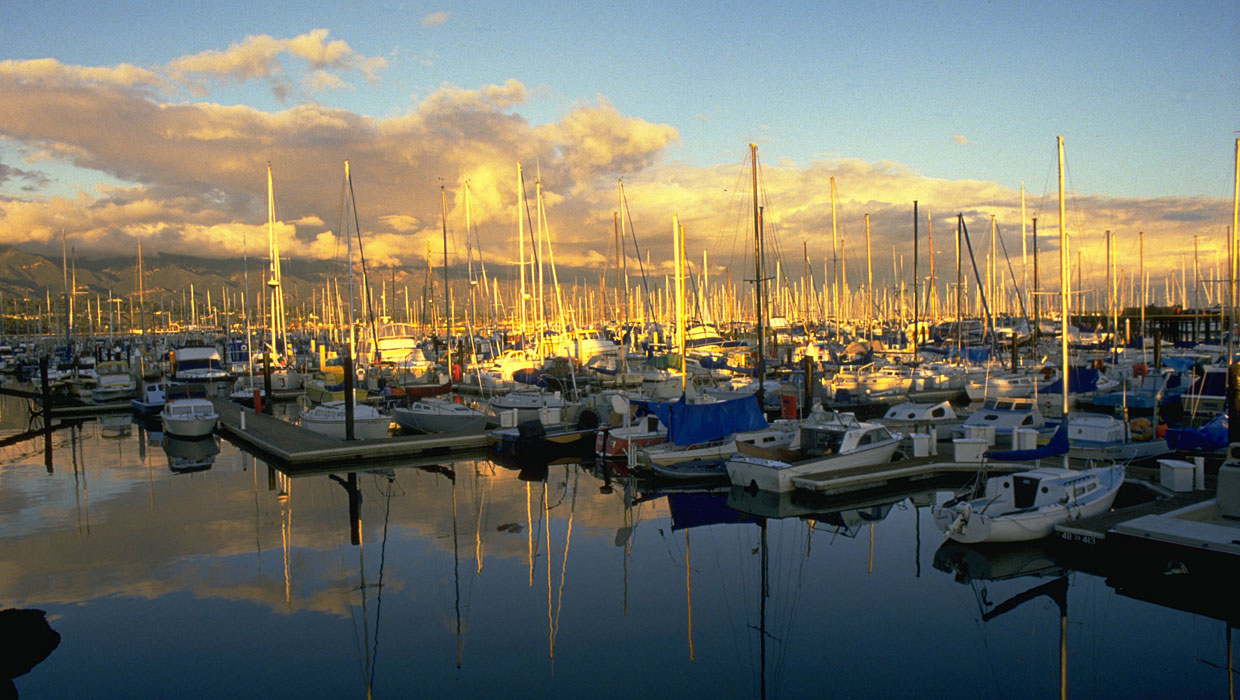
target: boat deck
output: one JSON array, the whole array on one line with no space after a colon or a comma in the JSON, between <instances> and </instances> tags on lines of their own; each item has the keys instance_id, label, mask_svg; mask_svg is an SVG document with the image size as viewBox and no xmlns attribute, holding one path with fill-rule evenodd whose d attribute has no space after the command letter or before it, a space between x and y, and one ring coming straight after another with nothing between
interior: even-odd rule
<instances>
[{"instance_id":1,"label":"boat deck","mask_svg":"<svg viewBox=\"0 0 1240 700\"><path fill-rule=\"evenodd\" d=\"M398 436L376 440L343 441L311 431L275 417L257 413L225 399L214 398L212 402L219 416L218 429L229 440L242 446L264 460L276 462L288 468L321 468L338 465L397 463L410 458L453 454L482 450L487 444L487 431L448 435ZM240 427L244 413L245 428Z\"/></svg>"}]
</instances>

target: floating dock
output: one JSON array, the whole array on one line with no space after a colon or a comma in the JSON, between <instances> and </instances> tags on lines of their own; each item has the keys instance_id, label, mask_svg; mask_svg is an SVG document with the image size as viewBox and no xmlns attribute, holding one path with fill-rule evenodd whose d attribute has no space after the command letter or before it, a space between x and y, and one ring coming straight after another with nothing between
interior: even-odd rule
<instances>
[{"instance_id":1,"label":"floating dock","mask_svg":"<svg viewBox=\"0 0 1240 700\"><path fill-rule=\"evenodd\" d=\"M938 478L954 474L967 475L976 475L981 465L976 462L961 462L945 461L940 455L903 460L882 465L865 466L807 474L793 479L793 484L799 489L822 496L853 492L885 486L892 482L903 481L913 482ZM990 463L985 466L988 473L994 475L1018 471L1027 467L1008 466L1002 463Z\"/></svg>"},{"instance_id":2,"label":"floating dock","mask_svg":"<svg viewBox=\"0 0 1240 700\"><path fill-rule=\"evenodd\" d=\"M487 431L446 435L399 436L377 440L344 441L314 432L275 417L257 413L228 400L216 398L211 400L219 416L217 430L229 440L243 447L265 461L273 462L290 469L324 469L334 465L381 464L396 464L412 458L421 458L481 451L487 445Z\"/></svg>"}]
</instances>

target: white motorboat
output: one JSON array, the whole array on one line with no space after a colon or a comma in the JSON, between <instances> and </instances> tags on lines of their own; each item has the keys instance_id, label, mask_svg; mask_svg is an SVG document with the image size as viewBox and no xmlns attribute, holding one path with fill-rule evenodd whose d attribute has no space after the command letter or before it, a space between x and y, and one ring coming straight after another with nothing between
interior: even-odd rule
<instances>
[{"instance_id":1,"label":"white motorboat","mask_svg":"<svg viewBox=\"0 0 1240 700\"><path fill-rule=\"evenodd\" d=\"M131 399L130 403L133 410L143 416L153 416L161 412L165 405L167 384L162 381L144 382L141 388L141 395L137 398Z\"/></svg>"},{"instance_id":2,"label":"white motorboat","mask_svg":"<svg viewBox=\"0 0 1240 700\"><path fill-rule=\"evenodd\" d=\"M171 354L173 366L173 378L179 381L200 383L223 382L231 382L231 376L224 368L219 349L212 345L193 345L174 349Z\"/></svg>"},{"instance_id":3,"label":"white motorboat","mask_svg":"<svg viewBox=\"0 0 1240 700\"><path fill-rule=\"evenodd\" d=\"M1026 373L995 373L988 376L969 379L966 383L966 392L971 400L980 400L998 398L1024 398L1033 395L1037 387L1040 376Z\"/></svg>"},{"instance_id":4,"label":"white motorboat","mask_svg":"<svg viewBox=\"0 0 1240 700\"><path fill-rule=\"evenodd\" d=\"M203 398L189 397L187 398L170 398L165 405L161 415L163 430L165 434L185 438L198 438L212 435L218 420L218 415L209 399Z\"/></svg>"},{"instance_id":5,"label":"white motorboat","mask_svg":"<svg viewBox=\"0 0 1240 700\"><path fill-rule=\"evenodd\" d=\"M485 428L489 419L488 415L463 404L444 399L429 398L412 403L409 407L399 407L392 409L392 417L401 428L415 432L430 433L454 433L474 431Z\"/></svg>"},{"instance_id":6,"label":"white motorboat","mask_svg":"<svg viewBox=\"0 0 1240 700\"><path fill-rule=\"evenodd\" d=\"M1102 514L1110 509L1124 478L1124 468L1121 464L1083 470L1046 467L986 479L984 492L980 497L968 499L953 499L933 508L932 513L937 525L950 538L963 543L1028 541L1045 537L1051 534L1056 526L1068 521Z\"/></svg>"},{"instance_id":7,"label":"white motorboat","mask_svg":"<svg viewBox=\"0 0 1240 700\"><path fill-rule=\"evenodd\" d=\"M1054 432L1054 425L1048 426L1044 416L1036 403L1030 398L1009 397L989 400L980 408L968 415L957 434L962 437L970 427L993 427L997 436L1011 436L1014 429L1025 428L1037 429L1041 434L1048 435Z\"/></svg>"},{"instance_id":8,"label":"white motorboat","mask_svg":"<svg viewBox=\"0 0 1240 700\"><path fill-rule=\"evenodd\" d=\"M739 444L746 444L767 450L773 450L790 445L796 435L798 421L781 421L774 422L766 428L750 431L738 432L724 438L683 447L667 442L638 448L638 461L649 467L655 465L666 466L704 460L724 460L737 453Z\"/></svg>"},{"instance_id":9,"label":"white motorboat","mask_svg":"<svg viewBox=\"0 0 1240 700\"><path fill-rule=\"evenodd\" d=\"M1128 461L1165 454L1172 451L1165 439L1135 440L1128 424L1115 416L1096 413L1077 412L1070 414L1068 421L1069 455L1074 458L1111 462Z\"/></svg>"},{"instance_id":10,"label":"white motorboat","mask_svg":"<svg viewBox=\"0 0 1240 700\"><path fill-rule=\"evenodd\" d=\"M490 408L497 415L513 410L517 411L517 423L538 419L546 424L559 423L573 423L582 405L578 402L568 401L558 392L546 393L538 391L515 391L505 395L495 396L490 400ZM552 409L559 411L559 420L547 420L543 409Z\"/></svg>"},{"instance_id":11,"label":"white motorboat","mask_svg":"<svg viewBox=\"0 0 1240 700\"><path fill-rule=\"evenodd\" d=\"M300 424L304 427L318 433L343 440L346 436L346 415L344 401L331 401L314 407L300 415ZM356 404L354 408L354 438L363 440L387 438L392 419L372 406L365 404Z\"/></svg>"},{"instance_id":12,"label":"white motorboat","mask_svg":"<svg viewBox=\"0 0 1240 700\"><path fill-rule=\"evenodd\" d=\"M799 487L813 489L813 479L844 469L883 464L891 461L903 436L899 433L893 433L881 424L857 421L852 414L834 414L835 420L803 425L799 434L798 454L803 455L803 459L788 461L760 456L754 451L744 450L727 461L728 477L734 485L774 492L791 491Z\"/></svg>"},{"instance_id":13,"label":"white motorboat","mask_svg":"<svg viewBox=\"0 0 1240 700\"><path fill-rule=\"evenodd\" d=\"M91 394L92 400L98 403L103 403L125 399L132 399L136 393L136 383L130 374L128 365L120 361L106 361L99 364L96 369L97 377L96 384Z\"/></svg>"}]
</instances>

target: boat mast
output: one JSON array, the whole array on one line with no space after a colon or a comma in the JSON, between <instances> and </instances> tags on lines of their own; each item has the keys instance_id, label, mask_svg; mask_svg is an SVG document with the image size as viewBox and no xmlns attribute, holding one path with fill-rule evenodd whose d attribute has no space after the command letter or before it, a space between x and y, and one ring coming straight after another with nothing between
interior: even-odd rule
<instances>
[{"instance_id":1,"label":"boat mast","mask_svg":"<svg viewBox=\"0 0 1240 700\"><path fill-rule=\"evenodd\" d=\"M919 251L918 246L919 242L918 238L918 201L914 200L913 212L914 234L913 263L913 290L914 294L913 313L913 336L912 341L913 361L917 360L917 348L919 337L918 317L920 302L920 284L918 266Z\"/></svg>"},{"instance_id":2,"label":"boat mast","mask_svg":"<svg viewBox=\"0 0 1240 700\"><path fill-rule=\"evenodd\" d=\"M764 331L763 327L764 283L764 273L762 255L762 231L758 197L757 144L751 142L751 171L755 245L755 267L757 338L757 347L758 355L756 365L757 387L756 394L760 411L764 405L763 377L764 373Z\"/></svg>"},{"instance_id":3,"label":"boat mast","mask_svg":"<svg viewBox=\"0 0 1240 700\"><path fill-rule=\"evenodd\" d=\"M1233 222L1229 239L1229 245L1232 252L1230 269L1231 273L1231 282L1230 286L1232 295L1230 333L1229 334L1227 363L1230 365L1234 360L1234 338L1236 331L1236 317L1237 237L1237 229L1240 225L1240 138L1237 138L1235 144L1233 211Z\"/></svg>"},{"instance_id":4,"label":"boat mast","mask_svg":"<svg viewBox=\"0 0 1240 700\"><path fill-rule=\"evenodd\" d=\"M520 335L523 350L528 350L525 338L527 324L526 313L526 277L524 247L524 222L522 212L522 206L524 195L522 167L520 162L517 162L517 182L518 190L516 200L516 213L518 221L518 240L520 277L519 302Z\"/></svg>"},{"instance_id":5,"label":"boat mast","mask_svg":"<svg viewBox=\"0 0 1240 700\"><path fill-rule=\"evenodd\" d=\"M1068 422L1069 408L1069 372L1068 363L1069 355L1068 338L1071 284L1068 268L1069 255L1066 222L1063 136L1057 136L1058 180L1058 192L1060 283L1061 341L1062 405L1063 422ZM1068 468L1068 458L1065 452L1064 459L1064 467Z\"/></svg>"},{"instance_id":6,"label":"boat mast","mask_svg":"<svg viewBox=\"0 0 1240 700\"><path fill-rule=\"evenodd\" d=\"M683 234L677 214L673 214L673 247L675 271L675 299L676 321L677 345L680 356L680 364L682 384L682 396L687 392L687 369L684 355L685 351L684 295L683 262L684 253L683 248Z\"/></svg>"},{"instance_id":7,"label":"boat mast","mask_svg":"<svg viewBox=\"0 0 1240 700\"><path fill-rule=\"evenodd\" d=\"M271 319L270 328L271 348L279 356L280 352L277 340L282 341L286 353L289 349L284 326L284 310L281 285L282 281L279 253L278 240L275 230L275 213L274 192L271 163L267 162L267 171L268 219L270 276L268 283L271 293L270 313Z\"/></svg>"},{"instance_id":8,"label":"boat mast","mask_svg":"<svg viewBox=\"0 0 1240 700\"><path fill-rule=\"evenodd\" d=\"M355 437L354 411L353 366L355 346L353 297L354 299L351 237L348 233L348 209L344 213L343 228L346 240L346 265L348 272L348 339L343 366L345 377L345 395L344 399L345 415L345 430L346 440L352 441ZM349 161L345 159L345 184L348 198L346 205L352 207L356 217L356 207L353 195ZM377 349L377 334L373 334L374 345Z\"/></svg>"},{"instance_id":9,"label":"boat mast","mask_svg":"<svg viewBox=\"0 0 1240 700\"><path fill-rule=\"evenodd\" d=\"M445 341L447 366L450 377L452 372L451 312L450 301L450 288L447 275L448 265L447 233L446 218L446 194L444 186L441 181L441 208L443 251L443 280L445 295Z\"/></svg>"},{"instance_id":10,"label":"boat mast","mask_svg":"<svg viewBox=\"0 0 1240 700\"><path fill-rule=\"evenodd\" d=\"M834 175L830 179L832 230L832 247L833 253L832 258L833 268L833 301L835 308L834 316L838 325L841 318L840 284L839 279L841 270L839 256L839 247L837 225L837 198L835 180Z\"/></svg>"}]
</instances>

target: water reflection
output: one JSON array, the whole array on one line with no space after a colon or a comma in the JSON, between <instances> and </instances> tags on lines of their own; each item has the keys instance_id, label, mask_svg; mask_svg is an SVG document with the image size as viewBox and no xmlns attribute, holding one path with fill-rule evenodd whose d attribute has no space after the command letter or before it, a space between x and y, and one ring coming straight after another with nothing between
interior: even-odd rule
<instances>
[{"instance_id":1,"label":"water reflection","mask_svg":"<svg viewBox=\"0 0 1240 700\"><path fill-rule=\"evenodd\" d=\"M164 467L183 446L141 424L126 437L105 438L96 423L56 432L55 473L45 473L41 453L11 455L0 472L0 535L6 543L0 578L4 606L45 609L67 642L20 681L30 697L80 696L79 678L97 679L97 696L406 697L411 695L589 697L1025 696L1058 692L1054 602L1044 594L984 623L980 618L1014 596L1058 578L1036 562L1047 557L1067 575L1069 661L1100 670L1095 675L1068 670L1067 689L1074 695L1224 695L1227 662L1223 627L1213 618L1234 606L1228 597L1171 589L1184 576L1138 579L1122 571L1055 556L933 552L942 538L921 512L934 498L933 490L900 490L810 502L700 487L669 489L592 465L558 464L511 469L484 459L414 462L389 469L284 473L221 441L209 469L189 479ZM968 571L961 582L928 566L941 560ZM1156 584L1181 607L1152 603ZM971 594L973 582L988 587L983 608Z\"/></svg>"},{"instance_id":2,"label":"water reflection","mask_svg":"<svg viewBox=\"0 0 1240 700\"><path fill-rule=\"evenodd\" d=\"M211 468L217 455L220 451L220 442L218 437L212 435L196 439L168 435L161 438L162 447L168 459L168 469L174 473L182 474L203 471Z\"/></svg>"}]
</instances>

